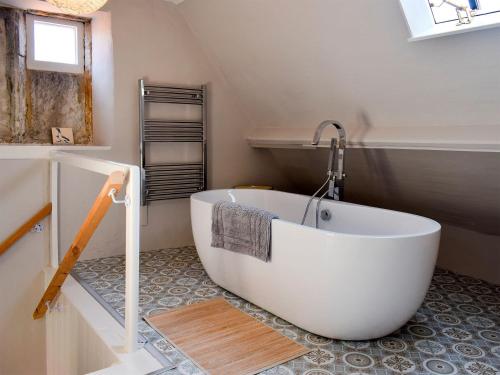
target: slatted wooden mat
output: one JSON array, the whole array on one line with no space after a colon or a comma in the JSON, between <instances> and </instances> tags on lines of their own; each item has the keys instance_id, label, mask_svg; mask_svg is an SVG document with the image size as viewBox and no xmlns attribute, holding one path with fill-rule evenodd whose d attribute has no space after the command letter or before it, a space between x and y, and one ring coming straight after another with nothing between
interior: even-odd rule
<instances>
[{"instance_id":1,"label":"slatted wooden mat","mask_svg":"<svg viewBox=\"0 0 500 375\"><path fill-rule=\"evenodd\" d=\"M208 374L217 375L246 375L255 374L293 359L309 352L307 348L297 343L239 310L221 298L218 298L182 307L147 318L147 322Z\"/></svg>"}]
</instances>

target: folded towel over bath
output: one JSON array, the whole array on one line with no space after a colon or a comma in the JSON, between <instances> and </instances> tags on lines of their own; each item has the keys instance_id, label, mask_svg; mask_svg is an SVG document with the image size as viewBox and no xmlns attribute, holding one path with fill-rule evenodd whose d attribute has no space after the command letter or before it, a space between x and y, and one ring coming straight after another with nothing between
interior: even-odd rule
<instances>
[{"instance_id":1,"label":"folded towel over bath","mask_svg":"<svg viewBox=\"0 0 500 375\"><path fill-rule=\"evenodd\" d=\"M271 260L271 225L272 219L278 218L275 214L259 209L250 207L246 207L232 202L221 201L213 204L212 219L212 246L229 250L235 252L250 255L267 262Z\"/></svg>"}]
</instances>

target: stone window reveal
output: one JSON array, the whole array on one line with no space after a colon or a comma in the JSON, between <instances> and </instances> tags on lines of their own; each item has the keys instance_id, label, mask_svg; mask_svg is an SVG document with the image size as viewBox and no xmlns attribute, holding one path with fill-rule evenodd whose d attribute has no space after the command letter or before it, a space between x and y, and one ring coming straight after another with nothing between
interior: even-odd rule
<instances>
[{"instance_id":1,"label":"stone window reveal","mask_svg":"<svg viewBox=\"0 0 500 375\"><path fill-rule=\"evenodd\" d=\"M0 143L17 144L51 144L51 127L73 128L75 144L92 144L93 139L92 122L91 42L91 19L10 8L0 6ZM58 50L55 46L67 48Z\"/></svg>"}]
</instances>

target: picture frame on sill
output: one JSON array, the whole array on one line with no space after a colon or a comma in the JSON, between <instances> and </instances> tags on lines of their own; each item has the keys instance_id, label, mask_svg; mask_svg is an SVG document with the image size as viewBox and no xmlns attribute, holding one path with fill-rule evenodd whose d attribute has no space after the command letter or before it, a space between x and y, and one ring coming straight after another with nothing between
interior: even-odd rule
<instances>
[{"instance_id":1,"label":"picture frame on sill","mask_svg":"<svg viewBox=\"0 0 500 375\"><path fill-rule=\"evenodd\" d=\"M52 143L55 145L73 145L74 143L73 130L72 128L67 128L53 127L52 130Z\"/></svg>"}]
</instances>

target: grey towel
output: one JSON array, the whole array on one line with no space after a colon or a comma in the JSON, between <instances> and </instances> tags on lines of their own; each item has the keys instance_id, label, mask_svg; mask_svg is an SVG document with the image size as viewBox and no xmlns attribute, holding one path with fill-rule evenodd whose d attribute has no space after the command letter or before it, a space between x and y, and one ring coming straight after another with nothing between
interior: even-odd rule
<instances>
[{"instance_id":1,"label":"grey towel","mask_svg":"<svg viewBox=\"0 0 500 375\"><path fill-rule=\"evenodd\" d=\"M212 246L225 249L236 252L253 256L266 262L270 261L271 257L271 220L279 217L274 214L257 208L247 207L234 203L223 201L213 204L212 217Z\"/></svg>"}]
</instances>

